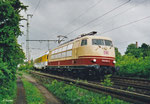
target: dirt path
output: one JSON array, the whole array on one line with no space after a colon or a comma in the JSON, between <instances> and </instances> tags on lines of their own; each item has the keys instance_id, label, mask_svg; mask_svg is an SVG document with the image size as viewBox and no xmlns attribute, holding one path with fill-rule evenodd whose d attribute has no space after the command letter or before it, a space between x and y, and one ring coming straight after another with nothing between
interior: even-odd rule
<instances>
[{"instance_id":1,"label":"dirt path","mask_svg":"<svg viewBox=\"0 0 150 104\"><path fill-rule=\"evenodd\" d=\"M35 85L36 85L36 86L41 92L45 98L46 100L46 104L62 104L61 101L60 101L54 96L44 87L38 83L37 82L34 78L29 75L24 74L23 77L27 79L27 80Z\"/></svg>"},{"instance_id":2,"label":"dirt path","mask_svg":"<svg viewBox=\"0 0 150 104\"><path fill-rule=\"evenodd\" d=\"M25 91L23 85L23 84L20 78L18 78L17 81L17 96L15 104L27 104L25 97Z\"/></svg>"}]
</instances>

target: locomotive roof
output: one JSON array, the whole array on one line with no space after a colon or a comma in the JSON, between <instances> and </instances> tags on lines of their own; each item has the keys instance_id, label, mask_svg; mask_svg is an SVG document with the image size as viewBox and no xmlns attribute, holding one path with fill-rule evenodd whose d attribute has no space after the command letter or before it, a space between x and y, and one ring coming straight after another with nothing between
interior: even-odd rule
<instances>
[{"instance_id":1,"label":"locomotive roof","mask_svg":"<svg viewBox=\"0 0 150 104\"><path fill-rule=\"evenodd\" d=\"M74 39L72 39L62 44L61 44L57 47L51 50L50 51L54 50L58 48L67 44L70 44L74 41L80 40L86 38L94 38L101 39L112 40L110 38L101 36L96 36L94 35L98 32L94 31L92 31L92 32L84 34L82 34L76 38Z\"/></svg>"},{"instance_id":2,"label":"locomotive roof","mask_svg":"<svg viewBox=\"0 0 150 104\"><path fill-rule=\"evenodd\" d=\"M89 36L88 34L87 36L79 37L76 38L68 41L62 44L61 44L57 47L49 51L52 51L56 49L61 47L62 46L66 46L64 45L70 44L74 41L81 40L85 38L89 38L93 39L91 38L101 39L112 40L112 39L108 37L100 36L91 35Z\"/></svg>"},{"instance_id":3,"label":"locomotive roof","mask_svg":"<svg viewBox=\"0 0 150 104\"><path fill-rule=\"evenodd\" d=\"M74 41L79 40L86 38L96 38L100 39L113 40L111 38L102 36L97 36L93 35L95 36L92 35L90 36L78 37L74 39L72 39L64 43L59 45L58 47L64 45L68 43L70 43Z\"/></svg>"}]
</instances>

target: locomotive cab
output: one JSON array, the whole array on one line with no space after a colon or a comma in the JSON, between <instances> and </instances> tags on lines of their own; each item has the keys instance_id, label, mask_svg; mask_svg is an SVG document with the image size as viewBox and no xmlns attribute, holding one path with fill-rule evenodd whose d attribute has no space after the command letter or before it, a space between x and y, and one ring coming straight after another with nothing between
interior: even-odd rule
<instances>
[{"instance_id":1,"label":"locomotive cab","mask_svg":"<svg viewBox=\"0 0 150 104\"><path fill-rule=\"evenodd\" d=\"M113 41L109 38L98 36L85 36L85 37L81 39L81 41L80 45L78 49L78 58L82 60L82 61L79 62L81 63L92 69L92 68L97 70L106 74L107 73L111 73L115 72L115 53L114 48L112 42Z\"/></svg>"}]
</instances>

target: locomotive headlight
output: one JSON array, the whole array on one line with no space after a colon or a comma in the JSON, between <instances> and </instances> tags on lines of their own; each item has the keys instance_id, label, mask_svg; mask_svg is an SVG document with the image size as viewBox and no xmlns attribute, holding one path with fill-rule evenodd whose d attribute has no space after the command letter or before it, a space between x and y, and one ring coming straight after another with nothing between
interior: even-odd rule
<instances>
[{"instance_id":1,"label":"locomotive headlight","mask_svg":"<svg viewBox=\"0 0 150 104\"><path fill-rule=\"evenodd\" d=\"M115 64L116 62L114 59L113 63Z\"/></svg>"},{"instance_id":2,"label":"locomotive headlight","mask_svg":"<svg viewBox=\"0 0 150 104\"><path fill-rule=\"evenodd\" d=\"M95 63L96 61L96 59L94 59L91 61Z\"/></svg>"}]
</instances>

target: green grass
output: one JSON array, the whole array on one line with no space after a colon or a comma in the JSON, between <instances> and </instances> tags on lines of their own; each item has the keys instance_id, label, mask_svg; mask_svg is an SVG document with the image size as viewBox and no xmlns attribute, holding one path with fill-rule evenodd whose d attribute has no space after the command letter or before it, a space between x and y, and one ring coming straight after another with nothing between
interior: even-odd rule
<instances>
[{"instance_id":1,"label":"green grass","mask_svg":"<svg viewBox=\"0 0 150 104\"><path fill-rule=\"evenodd\" d=\"M44 97L40 92L36 86L24 79L22 80L24 85L25 90L26 98L28 104L45 104L45 100Z\"/></svg>"},{"instance_id":2,"label":"green grass","mask_svg":"<svg viewBox=\"0 0 150 104\"><path fill-rule=\"evenodd\" d=\"M114 98L110 97L112 96L100 94L89 91L75 86L76 85L71 84L71 85L66 84L63 82L59 82L56 80L55 80L50 83L52 84L44 84L50 92L51 92L59 98L64 101L65 104L130 104L130 103Z\"/></svg>"}]
</instances>

